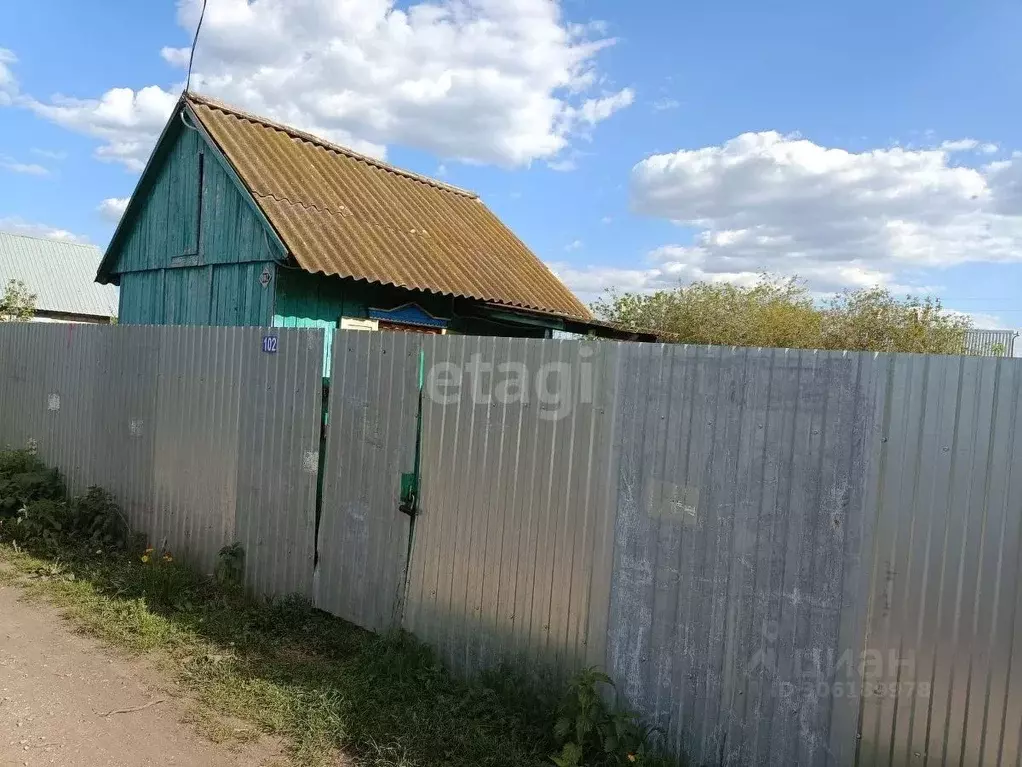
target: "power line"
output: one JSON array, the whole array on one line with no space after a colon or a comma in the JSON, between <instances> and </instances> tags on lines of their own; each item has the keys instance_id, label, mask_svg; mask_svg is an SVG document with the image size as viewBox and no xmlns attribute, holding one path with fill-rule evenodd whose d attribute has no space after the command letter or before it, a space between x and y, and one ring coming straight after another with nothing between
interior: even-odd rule
<instances>
[{"instance_id":1,"label":"power line","mask_svg":"<svg viewBox=\"0 0 1022 767\"><path fill-rule=\"evenodd\" d=\"M190 52L188 69L185 92L190 91L190 82L192 71L194 56L197 42L203 21L206 8L207 0L203 0L203 4L193 40L193 44Z\"/></svg>"}]
</instances>

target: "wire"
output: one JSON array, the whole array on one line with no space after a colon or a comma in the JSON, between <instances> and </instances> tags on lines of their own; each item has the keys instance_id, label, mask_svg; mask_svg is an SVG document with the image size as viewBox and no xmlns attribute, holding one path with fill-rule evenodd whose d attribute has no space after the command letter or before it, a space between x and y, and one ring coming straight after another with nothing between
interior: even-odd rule
<instances>
[{"instance_id":1,"label":"wire","mask_svg":"<svg viewBox=\"0 0 1022 767\"><path fill-rule=\"evenodd\" d=\"M190 51L188 71L185 91L186 93L190 91L190 82L192 71L194 56L197 42L206 10L207 0L203 0L202 8L193 40L193 44Z\"/></svg>"}]
</instances>

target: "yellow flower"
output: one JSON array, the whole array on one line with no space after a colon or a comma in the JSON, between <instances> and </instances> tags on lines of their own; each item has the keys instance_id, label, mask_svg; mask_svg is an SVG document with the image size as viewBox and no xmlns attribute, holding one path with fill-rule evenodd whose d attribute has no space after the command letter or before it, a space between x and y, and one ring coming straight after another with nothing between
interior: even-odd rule
<instances>
[{"instance_id":1,"label":"yellow flower","mask_svg":"<svg viewBox=\"0 0 1022 767\"><path fill-rule=\"evenodd\" d=\"M142 555L141 560L144 563L148 563L150 559L150 558L149 554L146 554Z\"/></svg>"},{"instance_id":2,"label":"yellow flower","mask_svg":"<svg viewBox=\"0 0 1022 767\"><path fill-rule=\"evenodd\" d=\"M173 560L172 556L168 553L162 557L163 561L169 563L173 561Z\"/></svg>"},{"instance_id":3,"label":"yellow flower","mask_svg":"<svg viewBox=\"0 0 1022 767\"><path fill-rule=\"evenodd\" d=\"M636 756L633 754L629 753L627 756L628 760L632 762L636 762Z\"/></svg>"}]
</instances>

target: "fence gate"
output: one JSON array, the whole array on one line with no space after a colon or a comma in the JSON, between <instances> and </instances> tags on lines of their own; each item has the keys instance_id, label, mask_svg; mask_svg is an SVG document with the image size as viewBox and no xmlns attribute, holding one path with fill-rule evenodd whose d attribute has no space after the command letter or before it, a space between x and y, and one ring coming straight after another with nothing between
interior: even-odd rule
<instances>
[{"instance_id":1,"label":"fence gate","mask_svg":"<svg viewBox=\"0 0 1022 767\"><path fill-rule=\"evenodd\" d=\"M316 606L370 630L386 630L398 626L408 550L411 518L401 511L402 481L414 476L419 410L419 387L421 340L417 334L344 331L336 334L333 344L321 514L318 537L319 545L314 590Z\"/></svg>"}]
</instances>

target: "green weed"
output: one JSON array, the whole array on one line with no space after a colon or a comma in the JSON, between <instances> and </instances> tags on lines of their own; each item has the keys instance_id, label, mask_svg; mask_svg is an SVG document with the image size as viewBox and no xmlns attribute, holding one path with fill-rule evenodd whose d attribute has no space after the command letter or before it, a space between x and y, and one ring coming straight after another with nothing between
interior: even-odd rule
<instances>
[{"instance_id":1,"label":"green weed","mask_svg":"<svg viewBox=\"0 0 1022 767\"><path fill-rule=\"evenodd\" d=\"M629 765L645 765L649 767L667 767L671 762L659 754L652 746L653 731L642 724L638 716L628 710L615 710L606 703L614 684L609 676L594 667L582 670L571 679L568 689L558 709L555 732L560 750L550 760L558 767L625 767Z\"/></svg>"}]
</instances>

